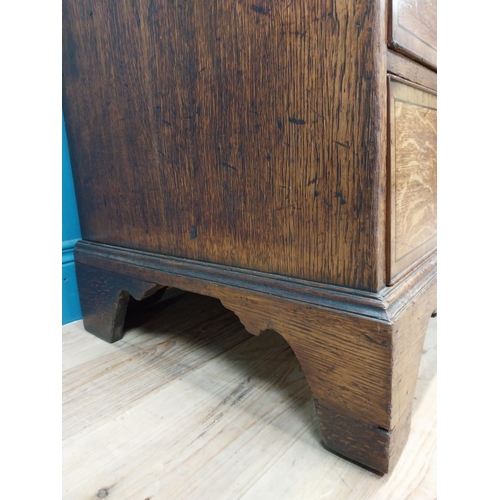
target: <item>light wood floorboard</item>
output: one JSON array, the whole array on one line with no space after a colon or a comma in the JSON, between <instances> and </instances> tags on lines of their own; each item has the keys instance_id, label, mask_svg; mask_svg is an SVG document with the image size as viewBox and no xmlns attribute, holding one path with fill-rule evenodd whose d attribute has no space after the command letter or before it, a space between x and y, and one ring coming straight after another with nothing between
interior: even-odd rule
<instances>
[{"instance_id":1,"label":"light wood floorboard","mask_svg":"<svg viewBox=\"0 0 500 500\"><path fill-rule=\"evenodd\" d=\"M411 435L399 463L391 475L381 477L327 451L322 446L310 391L297 360L287 343L275 332L265 332L257 338L247 333L234 314L224 309L217 300L192 294L186 294L155 306L127 320L127 332L123 340L109 345L85 331L81 320L63 327L63 498L67 500L107 498L121 500L293 499L302 500L333 499L428 500L436 498L436 319L431 319L426 337L415 401Z\"/></svg>"}]
</instances>

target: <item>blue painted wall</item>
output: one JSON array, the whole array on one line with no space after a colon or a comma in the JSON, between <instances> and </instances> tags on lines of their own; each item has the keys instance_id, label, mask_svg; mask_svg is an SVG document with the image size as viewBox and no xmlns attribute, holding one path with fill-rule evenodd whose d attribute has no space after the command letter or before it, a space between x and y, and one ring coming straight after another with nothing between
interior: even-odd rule
<instances>
[{"instance_id":1,"label":"blue painted wall","mask_svg":"<svg viewBox=\"0 0 500 500\"><path fill-rule=\"evenodd\" d=\"M64 120L63 116L62 125L62 325L82 318L76 279L74 260L74 245L81 237L70 161Z\"/></svg>"}]
</instances>

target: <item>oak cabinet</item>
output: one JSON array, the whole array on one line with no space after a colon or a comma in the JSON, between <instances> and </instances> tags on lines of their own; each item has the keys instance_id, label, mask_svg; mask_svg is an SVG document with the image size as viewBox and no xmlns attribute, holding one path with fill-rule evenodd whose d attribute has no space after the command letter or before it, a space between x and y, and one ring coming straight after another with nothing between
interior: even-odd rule
<instances>
[{"instance_id":1,"label":"oak cabinet","mask_svg":"<svg viewBox=\"0 0 500 500\"><path fill-rule=\"evenodd\" d=\"M274 328L293 347L311 387L325 444L330 448L377 471L388 472L395 464L409 433L412 400L427 321L436 306L436 76L430 56L418 46L405 45L392 25L397 8L400 22L420 39L430 20L401 13L404 2L296 0L225 1L221 0L107 2L103 0L65 0L63 7L63 100L83 241L77 245L75 253L84 324L89 331L110 342L122 338L125 312L130 295L140 300L168 286L213 296L238 315L251 334Z\"/></svg>"}]
</instances>

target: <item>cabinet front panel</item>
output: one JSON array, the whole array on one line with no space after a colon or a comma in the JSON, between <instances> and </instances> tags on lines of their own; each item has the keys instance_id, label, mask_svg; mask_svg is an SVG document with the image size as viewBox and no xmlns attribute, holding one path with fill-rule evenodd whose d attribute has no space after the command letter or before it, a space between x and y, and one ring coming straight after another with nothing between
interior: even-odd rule
<instances>
[{"instance_id":1,"label":"cabinet front panel","mask_svg":"<svg viewBox=\"0 0 500 500\"><path fill-rule=\"evenodd\" d=\"M436 247L437 231L437 99L435 94L391 78L389 82L390 103L389 116L391 145L389 162L390 180L390 241L389 284L393 282L416 262Z\"/></svg>"},{"instance_id":2,"label":"cabinet front panel","mask_svg":"<svg viewBox=\"0 0 500 500\"><path fill-rule=\"evenodd\" d=\"M391 34L390 45L396 49L405 53L411 57L422 62L433 68L437 67L437 0L392 0L392 11Z\"/></svg>"}]
</instances>

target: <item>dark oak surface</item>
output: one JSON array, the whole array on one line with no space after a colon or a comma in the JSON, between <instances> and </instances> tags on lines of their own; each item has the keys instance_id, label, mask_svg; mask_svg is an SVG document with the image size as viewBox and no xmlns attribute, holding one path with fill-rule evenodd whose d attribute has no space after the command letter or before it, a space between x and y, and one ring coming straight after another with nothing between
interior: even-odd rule
<instances>
[{"instance_id":1,"label":"dark oak surface","mask_svg":"<svg viewBox=\"0 0 500 500\"><path fill-rule=\"evenodd\" d=\"M63 5L63 75L64 107L83 238L88 240L370 290L379 289L385 282L384 236L383 231L385 171L373 167L385 158L385 61L383 57L384 19L376 4L369 2L362 8L350 2L284 0L252 3L194 1L187 3L154 0L118 3L93 0L67 1Z\"/></svg>"},{"instance_id":2,"label":"dark oak surface","mask_svg":"<svg viewBox=\"0 0 500 500\"><path fill-rule=\"evenodd\" d=\"M435 204L435 190L427 196L431 182L414 182L415 176L431 180L436 172L432 133L422 134L421 122L435 119L393 104L387 74L399 75L402 88L422 84L426 96L436 81L428 70L388 50L386 2L267 0L258 2L143 0L115 3L102 0L68 0L63 3L63 101L83 239L74 250L85 328L110 343L120 339L128 300L154 296L167 286L215 297L237 314L250 334L274 329L286 339L298 358L312 391L325 446L382 473L392 470L408 436L419 358L428 319L436 307L436 256L432 246L404 261L401 246L421 248L422 233L435 228L436 211L421 208ZM401 148L393 151L388 135L394 133Z\"/></svg>"}]
</instances>

